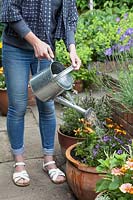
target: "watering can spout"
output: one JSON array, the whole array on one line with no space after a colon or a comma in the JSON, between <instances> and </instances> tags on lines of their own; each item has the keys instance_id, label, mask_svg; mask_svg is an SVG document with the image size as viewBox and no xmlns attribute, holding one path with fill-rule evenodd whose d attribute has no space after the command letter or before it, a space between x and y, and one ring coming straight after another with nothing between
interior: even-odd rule
<instances>
[{"instance_id":1,"label":"watering can spout","mask_svg":"<svg viewBox=\"0 0 133 200\"><path fill-rule=\"evenodd\" d=\"M99 127L97 126L101 127L101 124L99 120L97 119L96 114L94 111L95 110L91 107L86 110L79 106L74 103L73 103L69 101L65 98L61 96L57 96L55 99L56 102L65 106L72 108L76 110L83 115L85 119L93 125Z\"/></svg>"}]
</instances>

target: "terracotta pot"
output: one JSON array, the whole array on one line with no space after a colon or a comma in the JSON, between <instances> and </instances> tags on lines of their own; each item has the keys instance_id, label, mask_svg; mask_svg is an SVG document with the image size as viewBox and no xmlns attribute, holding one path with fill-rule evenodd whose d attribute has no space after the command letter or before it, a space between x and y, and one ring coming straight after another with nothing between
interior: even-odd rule
<instances>
[{"instance_id":1,"label":"terracotta pot","mask_svg":"<svg viewBox=\"0 0 133 200\"><path fill-rule=\"evenodd\" d=\"M8 115L7 114L8 108L8 102L7 91L3 89L4 90L0 89L0 114L4 116Z\"/></svg>"},{"instance_id":2,"label":"terracotta pot","mask_svg":"<svg viewBox=\"0 0 133 200\"><path fill-rule=\"evenodd\" d=\"M75 80L74 83L73 89L77 91L79 93L83 92L83 88L84 88L83 84L83 80Z\"/></svg>"},{"instance_id":3,"label":"terracotta pot","mask_svg":"<svg viewBox=\"0 0 133 200\"><path fill-rule=\"evenodd\" d=\"M66 165L66 171L67 181L70 187L75 195L78 199L79 200L94 200L97 195L95 191L96 186L96 182L103 176L100 176L97 172L95 167L90 167L86 165L81 163L73 158L71 155L71 150L78 144L73 144L75 145L71 145L66 151L66 156L67 160Z\"/></svg>"},{"instance_id":4,"label":"terracotta pot","mask_svg":"<svg viewBox=\"0 0 133 200\"><path fill-rule=\"evenodd\" d=\"M62 151L63 156L65 156L66 149L70 146L78 142L80 142L84 140L84 138L74 137L64 134L59 130L61 129L59 129L57 130L59 143L61 148L61 153Z\"/></svg>"},{"instance_id":5,"label":"terracotta pot","mask_svg":"<svg viewBox=\"0 0 133 200\"><path fill-rule=\"evenodd\" d=\"M8 108L8 101L7 90L5 89L0 89L0 114L4 116L8 115L7 114ZM28 105L31 106L35 105L36 104L35 99L35 97L33 95L30 87L28 87Z\"/></svg>"}]
</instances>

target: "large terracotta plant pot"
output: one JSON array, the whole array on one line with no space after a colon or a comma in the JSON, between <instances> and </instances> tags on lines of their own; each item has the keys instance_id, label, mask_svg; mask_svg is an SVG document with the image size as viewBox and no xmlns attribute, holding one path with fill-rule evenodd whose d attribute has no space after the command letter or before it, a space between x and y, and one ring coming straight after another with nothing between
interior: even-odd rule
<instances>
[{"instance_id":1,"label":"large terracotta plant pot","mask_svg":"<svg viewBox=\"0 0 133 200\"><path fill-rule=\"evenodd\" d=\"M62 151L63 156L65 156L66 149L70 146L78 142L80 142L84 140L84 138L74 137L67 135L62 133L60 129L57 130L58 135L58 139L61 149L61 153Z\"/></svg>"},{"instance_id":2,"label":"large terracotta plant pot","mask_svg":"<svg viewBox=\"0 0 133 200\"><path fill-rule=\"evenodd\" d=\"M6 88L4 91L4 89L0 89L0 114L4 116L6 116L8 109L8 100Z\"/></svg>"},{"instance_id":3,"label":"large terracotta plant pot","mask_svg":"<svg viewBox=\"0 0 133 200\"><path fill-rule=\"evenodd\" d=\"M101 177L96 171L95 167L90 167L84 164L83 164L76 160L71 156L71 152L73 148L75 148L77 144L73 144L75 145L71 145L66 151L66 156L67 160L66 165L66 171L67 181L70 187L77 198L79 200L94 200L97 195L95 191L96 185L96 183Z\"/></svg>"}]
</instances>

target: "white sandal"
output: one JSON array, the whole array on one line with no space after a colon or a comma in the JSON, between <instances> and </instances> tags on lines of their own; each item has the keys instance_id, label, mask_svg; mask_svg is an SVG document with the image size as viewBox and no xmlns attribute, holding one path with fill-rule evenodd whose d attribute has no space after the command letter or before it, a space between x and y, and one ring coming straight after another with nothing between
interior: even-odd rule
<instances>
[{"instance_id":1,"label":"white sandal","mask_svg":"<svg viewBox=\"0 0 133 200\"><path fill-rule=\"evenodd\" d=\"M46 168L48 165L55 164L55 161L50 161L46 163L43 162L43 169L48 175L53 183L60 184L65 182L67 180L65 179L60 181L56 181L58 176L62 176L65 177L65 174L58 168L51 169L49 170Z\"/></svg>"},{"instance_id":2,"label":"white sandal","mask_svg":"<svg viewBox=\"0 0 133 200\"><path fill-rule=\"evenodd\" d=\"M13 181L15 185L25 187L23 186L28 186L30 183L30 179L28 174L26 170L23 170L19 172L14 172L13 175ZM23 162L18 162L14 164L13 167L15 168L17 166L25 166L25 163ZM19 182L21 179L26 180L28 181L25 183L19 183Z\"/></svg>"}]
</instances>

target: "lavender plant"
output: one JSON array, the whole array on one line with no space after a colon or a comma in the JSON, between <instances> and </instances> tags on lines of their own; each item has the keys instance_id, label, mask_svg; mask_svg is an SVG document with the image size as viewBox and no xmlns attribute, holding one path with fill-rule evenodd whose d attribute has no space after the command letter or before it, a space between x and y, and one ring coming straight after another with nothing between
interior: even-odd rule
<instances>
[{"instance_id":1,"label":"lavender plant","mask_svg":"<svg viewBox=\"0 0 133 200\"><path fill-rule=\"evenodd\" d=\"M121 104L122 104L123 107L130 112L133 112L133 28L128 28L126 31L122 32L123 31L119 28L118 30L118 34L123 33L120 35L120 39L118 43L114 45L110 48L106 49L105 54L108 60L114 61L113 62L116 70L118 82L114 85L113 84L113 88L111 87L111 83L109 79L106 85L107 86L108 84L108 92L110 92L112 97L112 99Z\"/></svg>"}]
</instances>

